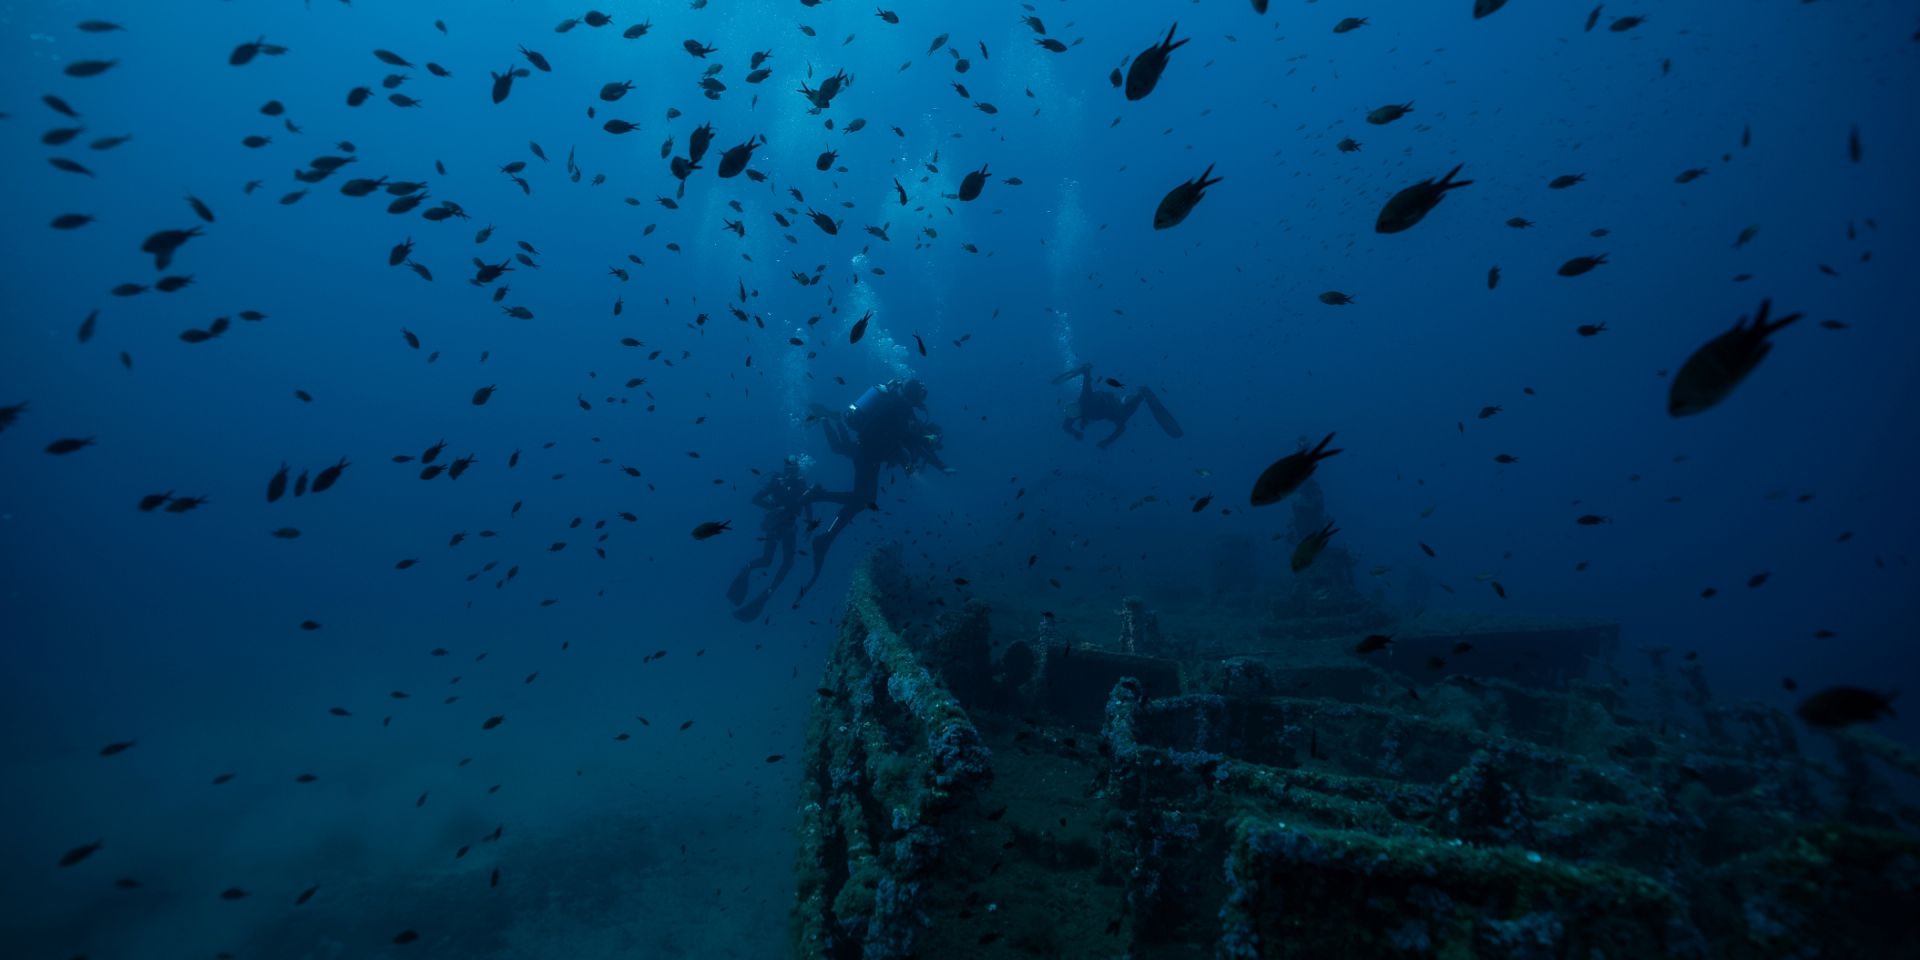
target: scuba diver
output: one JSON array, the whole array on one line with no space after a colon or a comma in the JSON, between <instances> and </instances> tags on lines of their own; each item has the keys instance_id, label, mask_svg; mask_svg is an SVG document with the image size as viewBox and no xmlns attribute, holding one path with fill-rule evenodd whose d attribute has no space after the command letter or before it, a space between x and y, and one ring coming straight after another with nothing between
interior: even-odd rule
<instances>
[{"instance_id":1,"label":"scuba diver","mask_svg":"<svg viewBox=\"0 0 1920 960\"><path fill-rule=\"evenodd\" d=\"M917 411L925 406L927 389L919 379L895 379L869 389L840 416L822 416L821 421L830 449L853 460L853 488L841 494L816 487L806 494L806 503L823 501L841 504L841 509L812 542L813 573L796 596L795 607L818 579L833 542L857 514L874 502L878 491L879 471L889 464L911 469L925 462L947 473L952 471L938 459L939 430L918 417Z\"/></svg>"},{"instance_id":2,"label":"scuba diver","mask_svg":"<svg viewBox=\"0 0 1920 960\"><path fill-rule=\"evenodd\" d=\"M744 622L758 618L766 602L779 587L794 565L798 523L803 515L810 524L812 519L811 501L807 499L811 487L801 476L801 459L797 456L788 456L781 471L770 478L752 498L753 505L765 511L761 524L763 551L762 556L748 562L733 579L727 591L728 600L737 607L734 616ZM777 548L783 555L769 585L749 602L745 600L752 572L771 566Z\"/></svg>"},{"instance_id":3,"label":"scuba diver","mask_svg":"<svg viewBox=\"0 0 1920 960\"><path fill-rule=\"evenodd\" d=\"M1144 403L1158 424L1169 437L1177 439L1184 435L1182 429L1150 388L1141 386L1123 401L1117 392L1093 389L1092 365L1088 363L1053 378L1053 384L1064 384L1077 377L1081 379L1079 399L1068 406L1068 415L1063 422L1063 429L1077 439L1084 439L1084 429L1094 421L1112 421L1116 426L1111 434L1097 443L1098 448L1105 449L1123 434L1132 415Z\"/></svg>"},{"instance_id":4,"label":"scuba diver","mask_svg":"<svg viewBox=\"0 0 1920 960\"><path fill-rule=\"evenodd\" d=\"M909 476L925 466L931 466L943 473L952 474L954 470L941 461L939 454L944 445L943 427L921 419L917 423L918 429L909 434L897 455L882 455L882 463L901 466ZM816 413L820 420L830 449L835 453L852 459L857 456L858 444L842 419L830 413Z\"/></svg>"}]
</instances>

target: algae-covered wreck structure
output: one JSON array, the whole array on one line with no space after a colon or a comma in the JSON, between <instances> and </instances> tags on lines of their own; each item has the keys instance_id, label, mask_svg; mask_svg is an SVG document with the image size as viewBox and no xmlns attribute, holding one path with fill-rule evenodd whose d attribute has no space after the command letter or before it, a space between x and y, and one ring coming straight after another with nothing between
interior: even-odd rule
<instances>
[{"instance_id":1,"label":"algae-covered wreck structure","mask_svg":"<svg viewBox=\"0 0 1920 960\"><path fill-rule=\"evenodd\" d=\"M1137 598L1119 601L1107 638L1069 637L1054 618L1006 623L978 599L922 624L929 597L884 549L857 571L808 735L793 939L805 960L992 958L1630 958L1913 957L1920 875L1919 811L1899 805L1880 778L1888 763L1915 773L1913 756L1869 732L1838 732L1838 764L1802 755L1803 730L1776 707L1714 701L1696 664L1674 672L1663 650L1625 652L1611 623L1524 621L1395 624L1383 610L1331 596L1336 621L1396 634L1391 649L1367 658L1292 595L1246 626L1244 643L1215 629L1200 643ZM1616 660L1645 655L1652 682L1627 683Z\"/></svg>"}]
</instances>

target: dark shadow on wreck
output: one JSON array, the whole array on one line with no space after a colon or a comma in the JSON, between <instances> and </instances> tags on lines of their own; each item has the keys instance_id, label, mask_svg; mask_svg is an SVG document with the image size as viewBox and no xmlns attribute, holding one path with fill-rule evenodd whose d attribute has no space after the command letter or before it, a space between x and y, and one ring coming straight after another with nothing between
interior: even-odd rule
<instances>
[{"instance_id":1,"label":"dark shadow on wreck","mask_svg":"<svg viewBox=\"0 0 1920 960\"><path fill-rule=\"evenodd\" d=\"M801 812L794 953L804 959L1084 958L1744 958L1908 956L1920 923L1910 907L1920 883L1920 811L1897 803L1881 772L1920 773L1920 758L1861 728L1832 732L1834 765L1802 755L1796 722L1772 706L1714 701L1696 664L1675 671L1660 650L1646 650L1652 682L1629 685L1617 670L1618 627L1607 623L1504 620L1404 625L1352 587L1351 558L1340 556L1240 632L1213 630L1201 641L1164 628L1142 600L1123 599L1114 641L1067 640L1049 618L1037 630L996 628L978 599L921 627L907 625L930 598L883 549L858 569L809 729ZM1361 634L1396 632L1391 654L1354 655Z\"/></svg>"}]
</instances>

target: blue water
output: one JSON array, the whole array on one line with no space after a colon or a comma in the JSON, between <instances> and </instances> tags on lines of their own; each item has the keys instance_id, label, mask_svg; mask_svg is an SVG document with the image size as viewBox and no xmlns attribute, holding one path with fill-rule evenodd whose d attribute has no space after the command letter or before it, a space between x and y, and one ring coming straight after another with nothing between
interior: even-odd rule
<instances>
[{"instance_id":1,"label":"blue water","mask_svg":"<svg viewBox=\"0 0 1920 960\"><path fill-rule=\"evenodd\" d=\"M1611 2L1593 33L1576 5L1521 1L1476 22L1468 4L1152 4L1036 3L1062 54L1039 48L1018 4L898 4L898 26L856 2L607 3L613 26L553 31L578 5L388 0L169 4L49 1L0 7L4 206L0 405L29 404L0 437L1 939L17 957L374 956L424 948L469 956L772 956L784 951L795 777L805 720L851 564L877 542L901 541L915 570L1038 607L1204 588L1221 538L1255 538L1268 583L1283 584L1289 511L1246 507L1254 476L1301 441L1337 431L1341 453L1318 470L1342 543L1398 587L1416 570L1436 584L1430 611L1611 617L1629 644L1699 651L1720 696L1792 704L1781 683L1913 688L1920 346L1907 271L1918 257L1920 47L1910 4L1668 2L1646 11ZM834 546L817 589L792 610L808 557L757 622L731 617L724 584L758 548L751 494L788 453L809 457L809 480L844 490L849 470L805 416L905 375L925 381L953 473L887 471L878 504ZM1693 418L1665 414L1668 375L1763 300L1806 315L1723 405ZM1161 396L1186 430L1173 441L1141 415L1109 451L1059 429L1073 391L1049 380L1077 363ZM1405 234L1371 229L1388 196L1461 163L1472 181ZM1151 97L1128 103L1106 76L1178 21L1185 38ZM158 280L146 236L200 225L170 268L191 286L118 298L114 286ZM719 135L679 202L660 145L706 121ZM515 319L466 278L525 240L539 253L502 280L534 319ZM426 181L431 199L407 216L338 191L348 178ZM1212 164L1222 180L1179 227L1151 229L1159 197ZM279 465L316 472L345 456L352 464L329 492L265 501ZM346 140L357 160L289 206L292 172ZM390 461L441 441L476 464L458 481ZM715 178L719 152L756 134L759 181ZM855 80L819 117L795 91L810 71ZM552 61L491 103L489 73L524 65L522 43ZM196 345L177 334L246 309L268 314ZM263 36L288 51L230 67L232 48ZM136 508L161 492L209 499L190 513ZM947 199L982 164L992 176L978 201ZM395 108L378 82L391 72L424 107ZM432 283L385 257L408 237ZM1556 276L1566 258L1607 254L1587 276ZM1380 127L1365 112L1410 100L1413 113ZM695 85L712 62L728 89L712 102ZM773 50L764 84L743 79L755 50ZM805 220L809 207L845 221L834 237ZM85 59L117 61L96 77L62 73ZM618 104L596 98L604 82L636 84ZM66 456L42 451L66 436L95 442ZM102 849L67 869L61 854L96 840ZM1881 731L1912 743L1920 728L1900 718ZM421 219L444 199L472 218ZM97 218L73 231L47 225L68 212ZM688 536L703 521L733 522L718 538ZM525 160L525 194L498 167ZM683 39L720 48L697 62Z\"/></svg>"}]
</instances>

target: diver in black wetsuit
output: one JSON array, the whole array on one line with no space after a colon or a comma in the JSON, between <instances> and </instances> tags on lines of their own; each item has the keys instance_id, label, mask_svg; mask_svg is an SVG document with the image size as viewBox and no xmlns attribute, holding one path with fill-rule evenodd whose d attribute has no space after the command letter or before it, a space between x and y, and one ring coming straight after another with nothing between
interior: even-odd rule
<instances>
[{"instance_id":1,"label":"diver in black wetsuit","mask_svg":"<svg viewBox=\"0 0 1920 960\"><path fill-rule=\"evenodd\" d=\"M1069 406L1068 415L1063 422L1063 429L1077 439L1084 439L1084 429L1094 421L1112 421L1116 426L1109 436L1097 442L1098 447L1105 449L1123 434L1132 415L1144 403L1159 425L1170 437L1178 439L1184 435L1181 428L1150 388L1141 386L1123 401L1116 391L1094 390L1091 363L1054 377L1054 384L1064 384L1077 377L1082 380L1079 399Z\"/></svg>"},{"instance_id":2,"label":"diver in black wetsuit","mask_svg":"<svg viewBox=\"0 0 1920 960\"><path fill-rule=\"evenodd\" d=\"M728 600L736 606L735 617L747 621L756 619L769 598L779 587L794 565L796 551L797 525L804 515L810 522L812 511L808 485L801 476L799 457L789 456L779 474L773 475L753 497L752 504L766 512L761 522L763 554L746 564L735 577L727 591ZM781 561L768 586L749 602L745 599L752 572L772 565L776 549L782 552Z\"/></svg>"},{"instance_id":3,"label":"diver in black wetsuit","mask_svg":"<svg viewBox=\"0 0 1920 960\"><path fill-rule=\"evenodd\" d=\"M884 465L911 467L922 461L951 472L938 458L936 444L928 439L928 424L916 415L926 404L926 385L915 379L896 379L869 389L839 417L822 417L822 423L830 448L853 459L853 489L843 493L815 488L805 496L808 503L823 501L841 504L841 510L812 541L813 569L811 577L801 588L795 602L796 606L819 578L832 543L858 513L872 504L877 496L879 473Z\"/></svg>"}]
</instances>

